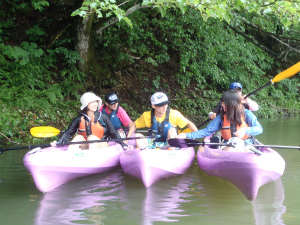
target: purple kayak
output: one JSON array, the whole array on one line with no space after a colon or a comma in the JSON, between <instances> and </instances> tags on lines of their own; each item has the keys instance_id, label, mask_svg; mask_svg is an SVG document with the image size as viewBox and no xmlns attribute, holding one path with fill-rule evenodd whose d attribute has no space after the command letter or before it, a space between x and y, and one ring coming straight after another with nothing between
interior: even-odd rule
<instances>
[{"instance_id":1,"label":"purple kayak","mask_svg":"<svg viewBox=\"0 0 300 225\"><path fill-rule=\"evenodd\" d=\"M233 152L223 151L219 149L212 149L208 145L200 146L197 153L197 158L198 166L206 173L211 176L214 176L229 182L238 188L250 202L256 198L259 188L265 184L277 180L283 175L285 168L285 161L277 152L270 148L260 147L259 150L264 154L260 155L250 152Z\"/></svg>"},{"instance_id":2,"label":"purple kayak","mask_svg":"<svg viewBox=\"0 0 300 225\"><path fill-rule=\"evenodd\" d=\"M91 150L67 150L68 146L58 147L51 147L43 149L34 149L25 154L23 161L25 166L32 175L33 179L38 190L42 192L47 192L52 190L61 185L77 178L99 173L102 173L114 168L119 165L119 157L123 150L120 144L110 143L110 147Z\"/></svg>"},{"instance_id":3,"label":"purple kayak","mask_svg":"<svg viewBox=\"0 0 300 225\"><path fill-rule=\"evenodd\" d=\"M195 156L195 151L192 147L175 150L149 149L142 150L136 149L128 150L120 154L120 163L122 168L125 173L131 175L140 179L143 181L145 187L147 188L156 182L166 178L169 178L183 174L187 171L192 164L193 160Z\"/></svg>"}]
</instances>

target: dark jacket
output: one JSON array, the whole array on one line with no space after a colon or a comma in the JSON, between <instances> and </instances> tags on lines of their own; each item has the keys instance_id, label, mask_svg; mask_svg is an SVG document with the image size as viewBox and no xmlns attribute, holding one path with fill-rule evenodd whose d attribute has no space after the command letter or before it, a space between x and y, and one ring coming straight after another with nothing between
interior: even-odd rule
<instances>
[{"instance_id":1,"label":"dark jacket","mask_svg":"<svg viewBox=\"0 0 300 225\"><path fill-rule=\"evenodd\" d=\"M95 121L96 119L100 125L104 127L104 137L102 138L107 138L116 139L121 138L119 134L113 125L108 117L99 111L94 112L95 117ZM68 142L74 135L77 131L82 117L86 120L88 121L89 120L86 114L80 113L79 116L74 119L68 128L59 139L57 142L61 144ZM123 146L124 146L124 144L121 140L119 143ZM91 134L87 134L88 137Z\"/></svg>"}]
</instances>

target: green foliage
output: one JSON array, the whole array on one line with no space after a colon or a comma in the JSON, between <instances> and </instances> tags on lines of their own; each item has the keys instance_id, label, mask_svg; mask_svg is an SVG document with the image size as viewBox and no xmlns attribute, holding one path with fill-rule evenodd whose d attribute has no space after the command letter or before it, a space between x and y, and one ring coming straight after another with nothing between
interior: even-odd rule
<instances>
[{"instance_id":1,"label":"green foliage","mask_svg":"<svg viewBox=\"0 0 300 225\"><path fill-rule=\"evenodd\" d=\"M66 49L61 47L53 50L50 50L46 53L34 43L23 42L20 46L13 47L9 45L0 44L0 101L3 109L0 125L3 125L1 131L5 135L15 141L20 141L24 136L28 135L28 131L31 126L46 125L51 125L52 121L56 121L55 126L70 120L66 113L71 106L70 102L63 104L66 111L61 117L68 117L61 120L57 118L58 108L62 106L62 101L68 96L79 97L73 90L83 91L83 83L85 75L77 70L75 66L79 58L78 53ZM64 65L64 67L59 74L54 73L57 64L60 63L61 58ZM33 113L35 118L31 118Z\"/></svg>"},{"instance_id":2,"label":"green foliage","mask_svg":"<svg viewBox=\"0 0 300 225\"><path fill-rule=\"evenodd\" d=\"M49 6L49 2L44 0L31 0L32 5L36 10L43 11L44 9L45 8Z\"/></svg>"},{"instance_id":3,"label":"green foliage","mask_svg":"<svg viewBox=\"0 0 300 225\"><path fill-rule=\"evenodd\" d=\"M243 37L236 35L233 31L226 28L222 21L210 19L206 22L203 21L201 15L195 10L189 10L182 18L178 19L181 15L176 11L171 12L163 19L157 14L151 20L147 13L138 12L130 17L135 23L132 29L122 25L119 29L112 27L107 30L101 42L105 48L101 48L98 52L102 59L113 65L114 68L121 69L124 64L131 64L134 58L132 56L143 58L148 62L155 66L161 65L169 61L174 54L178 54L180 58L180 70L176 74L177 80L180 85L185 88L191 85L201 88L208 86L221 88L225 91L230 83L237 80L243 83L249 82L249 74L254 79L251 83L246 85L251 89L257 86L256 79L260 79L266 70L270 69L272 64L272 59L260 49L250 43L245 41ZM159 86L154 79L153 86L156 90Z\"/></svg>"},{"instance_id":4,"label":"green foliage","mask_svg":"<svg viewBox=\"0 0 300 225\"><path fill-rule=\"evenodd\" d=\"M29 40L32 41L39 41L46 33L37 25L34 26L28 30L26 32L27 35L29 35Z\"/></svg>"},{"instance_id":5,"label":"green foliage","mask_svg":"<svg viewBox=\"0 0 300 225\"><path fill-rule=\"evenodd\" d=\"M271 3L252 1L221 1L217 0L205 1L193 0L189 1L147 0L136 2L132 1L96 0L94 1L82 1L83 5L71 15L86 17L96 12L95 23L99 24L116 17L120 22L104 30L97 38L95 53L98 62L109 67L111 71L120 74L103 81L99 86L92 84L95 91L110 85L131 97L122 102L122 106L128 111L132 119L136 119L141 111L149 110L148 97L157 89L166 91L172 99L172 108L178 109L185 115L196 123L207 118L208 114L231 82L238 81L243 84L245 93L251 92L268 81L276 75L276 68L280 66L271 56L228 27L236 28L251 36L259 35L252 26L258 26L270 34L283 34L288 38L286 42L297 48L299 29L299 2L276 1ZM51 125L63 130L77 113L79 94L86 91L86 81L91 83L92 78L86 76L77 69L76 65L81 59L77 52L72 50L74 36L63 36L71 30L61 32L71 20L65 16L60 16L59 20L69 20L60 27L49 27L53 20L45 9L53 3L57 12L64 8L58 8L58 1L29 1L13 0L0 3L1 7L5 3L5 10L0 10L0 100L2 106L0 122L1 132L7 137L17 141L28 140L34 143L39 141L28 134L30 127L41 125ZM295 76L262 90L252 97L261 107L256 113L259 117L266 117L280 115L298 114L300 110L299 78ZM21 26L20 19L34 11L38 17L38 11L46 12L42 20L36 21L26 20L26 28ZM285 59L288 53L295 62L298 56L287 48L283 50L279 49L281 56ZM139 10L126 17L126 10L140 7L148 5L149 9ZM267 38L261 44L274 46ZM11 37L22 37L24 41ZM14 36L15 27L19 32ZM6 140L2 134L0 140ZM56 38L54 43L52 37Z\"/></svg>"},{"instance_id":6,"label":"green foliage","mask_svg":"<svg viewBox=\"0 0 300 225\"><path fill-rule=\"evenodd\" d=\"M77 15L85 17L95 12L98 18L108 18L115 14L120 21L125 18L125 11L132 6L138 7L142 5L155 8L160 12L162 17L165 17L170 9L179 8L182 14L186 13L190 8L197 9L200 13L201 17L206 21L210 18L216 18L227 21L229 24L232 19L235 12L240 11L244 11L248 13L254 13L262 17L268 18L275 15L279 19L286 29L296 25L299 26L300 16L300 1L291 1L282 0L270 2L249 0L239 1L241 0L233 1L228 1L212 0L208 1L190 0L180 0L176 1L170 0L144 0L135 5L133 5L131 1L119 1L117 4L115 0L107 0L103 1L98 0L94 1L83 1L82 6L73 12L71 16L77 16Z\"/></svg>"}]
</instances>

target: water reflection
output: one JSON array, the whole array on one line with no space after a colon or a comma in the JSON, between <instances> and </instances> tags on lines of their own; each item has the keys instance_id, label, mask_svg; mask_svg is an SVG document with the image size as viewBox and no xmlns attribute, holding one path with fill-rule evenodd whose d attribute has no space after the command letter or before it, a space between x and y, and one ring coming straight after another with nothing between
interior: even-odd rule
<instances>
[{"instance_id":1,"label":"water reflection","mask_svg":"<svg viewBox=\"0 0 300 225\"><path fill-rule=\"evenodd\" d=\"M257 199L252 202L251 202L253 206L253 210L256 222L255 224L258 225L271 224L278 225L282 225L284 224L283 219L283 215L286 211L286 206L284 205L283 204L285 196L284 194L284 190L281 178L280 179L267 185L265 185L266 187L261 190L259 195Z\"/></svg>"},{"instance_id":2,"label":"water reflection","mask_svg":"<svg viewBox=\"0 0 300 225\"><path fill-rule=\"evenodd\" d=\"M178 221L178 217L187 216L181 206L182 203L190 202L189 195L185 193L191 183L193 178L184 176L168 179L157 183L147 189L142 185L138 185L135 178L126 177L120 169L112 172L75 180L56 189L45 194L40 202L40 206L36 213L35 225L50 225L54 224L58 225L65 224L105 224L106 219L111 224L138 224L149 225L156 221L169 222L173 222ZM126 183L123 178L127 179Z\"/></svg>"},{"instance_id":3,"label":"water reflection","mask_svg":"<svg viewBox=\"0 0 300 225\"><path fill-rule=\"evenodd\" d=\"M250 201L246 200L236 187L227 182L220 179L208 176L203 171L199 171L200 182L199 189L203 189L201 190L204 208L204 217L211 222L206 224L214 224L219 222L217 221L228 221L223 223L225 224L229 221L234 222L234 224L279 225L284 225L283 216L286 211L286 207L284 204L285 195L284 194L284 190L281 178L274 182L268 183L260 188L257 197L254 201Z\"/></svg>"},{"instance_id":4,"label":"water reflection","mask_svg":"<svg viewBox=\"0 0 300 225\"><path fill-rule=\"evenodd\" d=\"M127 197L130 201L128 204L127 210L135 213L130 216L134 217L137 224L150 225L157 221L166 222L174 222L179 221L179 217L188 216L183 208L182 204L187 203L191 201L191 196L185 192L189 190L189 186L193 182L193 178L186 175L181 176L163 180L154 184L146 189L142 185L137 188L133 188L133 183L131 179L126 183L127 187L126 191L127 193ZM142 200L135 200L135 198L140 198L140 195L142 195Z\"/></svg>"},{"instance_id":5,"label":"water reflection","mask_svg":"<svg viewBox=\"0 0 300 225\"><path fill-rule=\"evenodd\" d=\"M120 171L107 172L107 173L80 179L71 182L45 194L40 203L40 206L36 213L35 225L50 225L57 224L55 225L65 224L84 223L103 224L102 220L106 218L102 213L105 209L106 202L117 201L121 200L117 193L124 189L123 178L122 172Z\"/></svg>"}]
</instances>

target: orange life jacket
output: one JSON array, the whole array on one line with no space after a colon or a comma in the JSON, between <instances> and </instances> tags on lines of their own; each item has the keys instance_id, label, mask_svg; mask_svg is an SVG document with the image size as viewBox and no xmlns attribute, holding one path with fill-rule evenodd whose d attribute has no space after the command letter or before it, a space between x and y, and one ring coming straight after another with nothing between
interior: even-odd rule
<instances>
[{"instance_id":1,"label":"orange life jacket","mask_svg":"<svg viewBox=\"0 0 300 225\"><path fill-rule=\"evenodd\" d=\"M226 140L228 140L232 137L230 125L230 121L228 119L226 115L224 115L224 119L222 128L221 129L221 133L222 137ZM240 125L237 124L237 130L241 129L242 128L249 127L246 123L243 117L242 120L242 124ZM241 139L245 140L249 138L249 135L245 134L243 138Z\"/></svg>"},{"instance_id":2,"label":"orange life jacket","mask_svg":"<svg viewBox=\"0 0 300 225\"><path fill-rule=\"evenodd\" d=\"M94 121L95 119L95 115L93 115L92 119L90 121L86 121L84 118L84 116L81 117L81 121L79 125L79 127L77 133L81 135L87 140L87 127L91 129L91 134L95 135L96 136L101 139L102 139L103 136L105 131L104 127L100 125L98 121Z\"/></svg>"}]
</instances>

